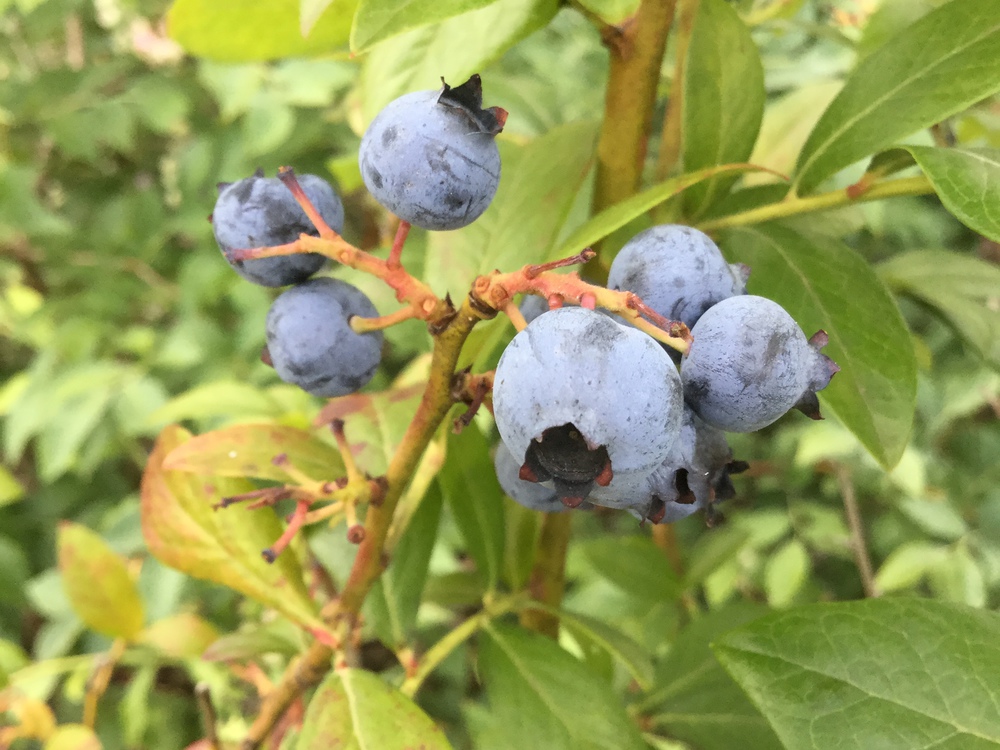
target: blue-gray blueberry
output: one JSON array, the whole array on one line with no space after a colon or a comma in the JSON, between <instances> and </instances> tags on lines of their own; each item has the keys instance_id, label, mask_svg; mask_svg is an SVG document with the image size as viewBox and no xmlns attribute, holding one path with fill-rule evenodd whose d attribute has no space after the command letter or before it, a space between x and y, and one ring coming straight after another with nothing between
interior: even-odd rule
<instances>
[{"instance_id":1,"label":"blue-gray blueberry","mask_svg":"<svg viewBox=\"0 0 1000 750\"><path fill-rule=\"evenodd\" d=\"M267 314L266 325L267 349L274 368L281 379L319 397L337 397L355 392L371 380L380 362L384 335L380 331L357 333L348 325L352 316L375 317L379 314L371 301L357 288L343 281L329 278L315 278L293 287L276 298Z\"/></svg>"},{"instance_id":2,"label":"blue-gray blueberry","mask_svg":"<svg viewBox=\"0 0 1000 750\"><path fill-rule=\"evenodd\" d=\"M724 299L704 313L692 329L693 342L681 365L685 400L703 421L718 429L735 432L751 432L768 426L795 406L813 418L820 418L816 392L826 387L839 367L819 350L827 343L827 335L822 330L808 340L795 321L778 303L763 297L744 295Z\"/></svg>"},{"instance_id":3,"label":"blue-gray blueberry","mask_svg":"<svg viewBox=\"0 0 1000 750\"><path fill-rule=\"evenodd\" d=\"M303 233L318 236L318 232L287 187L278 178L266 178L259 169L253 176L231 183L221 184L212 217L214 235L223 254L240 276L249 281L267 287L281 287L305 281L324 265L326 258L315 252L240 261L232 261L229 254L234 250L280 245L294 242ZM329 183L317 176L306 174L297 177L299 184L316 209L330 227L339 234L343 229L344 211L341 201Z\"/></svg>"},{"instance_id":4,"label":"blue-gray blueberry","mask_svg":"<svg viewBox=\"0 0 1000 750\"><path fill-rule=\"evenodd\" d=\"M499 183L501 164L495 137L503 127L507 112L498 108L482 109L481 79L475 74L463 85L453 88L445 84L441 90L409 93L391 102L374 118L363 136L359 151L359 165L365 185L378 202L395 215L415 226L431 230L454 230L470 224L484 212L494 197Z\"/></svg>"}]
</instances>

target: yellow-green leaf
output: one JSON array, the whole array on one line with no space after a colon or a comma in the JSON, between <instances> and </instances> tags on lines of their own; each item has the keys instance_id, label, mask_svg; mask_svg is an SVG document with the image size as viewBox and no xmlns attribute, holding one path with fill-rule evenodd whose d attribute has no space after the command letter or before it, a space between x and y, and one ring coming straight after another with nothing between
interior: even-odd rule
<instances>
[{"instance_id":1,"label":"yellow-green leaf","mask_svg":"<svg viewBox=\"0 0 1000 750\"><path fill-rule=\"evenodd\" d=\"M282 525L273 511L267 508L251 511L237 505L216 512L212 506L224 497L248 491L251 487L248 482L220 477L207 478L184 472L167 470L163 464L166 455L192 438L189 432L178 426L170 426L162 432L147 463L141 486L141 514L143 534L151 553L165 564L189 575L225 585L279 611L291 620L316 633L327 632L308 593L300 564L292 551L285 551L270 565L260 555L282 534Z\"/></svg>"},{"instance_id":2,"label":"yellow-green leaf","mask_svg":"<svg viewBox=\"0 0 1000 750\"><path fill-rule=\"evenodd\" d=\"M99 535L82 525L66 521L60 524L57 541L58 551L58 564L67 596L75 612L88 627L109 637L132 639L143 629L144 609L138 590L127 569L125 560L113 551Z\"/></svg>"},{"instance_id":3,"label":"yellow-green leaf","mask_svg":"<svg viewBox=\"0 0 1000 750\"><path fill-rule=\"evenodd\" d=\"M332 6L323 10L305 37L300 12L300 0L229 0L222 2L207 0L176 0L168 13L167 19L170 36L178 42L192 55L228 62L241 62L328 53L346 46L358 0L333 0Z\"/></svg>"}]
</instances>

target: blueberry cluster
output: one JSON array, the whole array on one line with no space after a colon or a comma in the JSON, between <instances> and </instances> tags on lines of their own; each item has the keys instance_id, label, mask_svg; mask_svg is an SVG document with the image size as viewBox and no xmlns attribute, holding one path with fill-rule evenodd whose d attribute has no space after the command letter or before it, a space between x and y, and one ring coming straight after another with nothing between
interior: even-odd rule
<instances>
[{"instance_id":1,"label":"blueberry cluster","mask_svg":"<svg viewBox=\"0 0 1000 750\"><path fill-rule=\"evenodd\" d=\"M625 245L610 267L609 289L635 292L657 313L690 326L694 343L678 364L654 339L609 315L579 306L546 311L522 304L533 316L525 329L516 335L499 360L494 383L494 411L502 442L495 463L500 483L510 496L527 507L542 510L591 504L622 509L655 523L675 521L703 508L711 519L714 504L735 494L730 475L746 469L746 463L734 460L724 432L750 432L771 424L794 406L819 419L817 391L825 387L838 367L819 350L827 341L822 330L809 340L782 306L765 298L745 294L747 267L727 264L717 246L704 234L687 226L663 225L642 232Z\"/></svg>"},{"instance_id":2,"label":"blueberry cluster","mask_svg":"<svg viewBox=\"0 0 1000 750\"><path fill-rule=\"evenodd\" d=\"M219 194L212 216L214 235L222 252L232 266L244 279L266 287L293 286L275 299L267 315L266 336L268 357L280 378L322 398L352 394L371 379L380 361L383 338L381 332L357 333L349 326L351 316L373 317L378 315L374 305L360 290L345 282L328 278L310 278L325 265L324 255L305 253L247 260L233 260L233 250L289 244L304 234L318 236L318 232L288 188L278 178L267 178L260 171L244 180L219 186ZM297 177L299 185L326 223L339 234L343 229L344 209L332 186L320 177L306 174Z\"/></svg>"},{"instance_id":3,"label":"blueberry cluster","mask_svg":"<svg viewBox=\"0 0 1000 750\"><path fill-rule=\"evenodd\" d=\"M384 338L380 331L357 333L351 326L352 317L378 317L375 306L360 290L345 282L328 278L311 278L327 263L323 255L304 253L246 260L234 259L234 251L293 243L303 234L318 236L317 230L286 185L259 172L238 182L221 184L212 219L216 242L233 268L246 280L266 287L294 286L277 297L268 312L266 326L267 356L280 378L322 398L352 394L370 381L379 365ZM490 204L499 183L500 161L495 139L507 116L501 108L482 109L481 80L477 74L459 87L408 94L390 103L373 121L362 139L358 158L365 183L376 199L405 222L430 230L457 229L474 221ZM344 223L344 209L332 186L316 175L302 175L296 178L304 193L330 228L340 234Z\"/></svg>"}]
</instances>

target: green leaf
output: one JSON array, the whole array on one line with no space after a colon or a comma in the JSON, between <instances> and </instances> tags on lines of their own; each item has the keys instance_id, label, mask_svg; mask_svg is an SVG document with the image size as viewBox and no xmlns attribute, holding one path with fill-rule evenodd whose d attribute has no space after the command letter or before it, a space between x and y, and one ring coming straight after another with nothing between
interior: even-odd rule
<instances>
[{"instance_id":1,"label":"green leaf","mask_svg":"<svg viewBox=\"0 0 1000 750\"><path fill-rule=\"evenodd\" d=\"M722 668L709 648L709 643L721 634L750 622L766 614L768 609L760 605L743 603L712 612L693 621L674 642L666 658L657 665L654 690L641 702L641 707L656 729L701 750L729 750L736 747L752 750L779 750L780 744L767 722L737 685Z\"/></svg>"},{"instance_id":2,"label":"green leaf","mask_svg":"<svg viewBox=\"0 0 1000 750\"><path fill-rule=\"evenodd\" d=\"M943 560L947 553L947 546L923 541L913 541L901 544L892 551L879 568L875 576L874 584L877 591L885 593L908 589L918 585L932 568Z\"/></svg>"},{"instance_id":3,"label":"green leaf","mask_svg":"<svg viewBox=\"0 0 1000 750\"><path fill-rule=\"evenodd\" d=\"M330 674L315 692L308 705L296 749L301 750L329 750L334 747L345 750L411 750L418 747L427 750L450 750L451 746L440 728L413 702L372 673L361 669L343 669Z\"/></svg>"},{"instance_id":4,"label":"green leaf","mask_svg":"<svg viewBox=\"0 0 1000 750\"><path fill-rule=\"evenodd\" d=\"M551 611L560 618L560 624L578 639L590 641L615 658L625 667L641 688L648 689L653 679L653 668L649 652L634 640L617 629L598 619L579 613L563 609Z\"/></svg>"},{"instance_id":5,"label":"green leaf","mask_svg":"<svg viewBox=\"0 0 1000 750\"><path fill-rule=\"evenodd\" d=\"M503 582L512 590L520 590L526 587L534 564L543 515L522 505L511 499L505 497L504 504L505 530L505 547L503 571Z\"/></svg>"},{"instance_id":6,"label":"green leaf","mask_svg":"<svg viewBox=\"0 0 1000 750\"><path fill-rule=\"evenodd\" d=\"M701 584L717 570L734 557L749 543L750 535L747 531L730 525L715 529L702 534L689 552L683 583L687 590Z\"/></svg>"},{"instance_id":7,"label":"green leaf","mask_svg":"<svg viewBox=\"0 0 1000 750\"><path fill-rule=\"evenodd\" d=\"M545 260L539 255L553 245L568 216L574 200L592 164L597 128L593 122L579 122L557 128L523 147L502 143L503 170L498 193L483 216L468 227L456 231L431 233L423 278L440 293L448 290L453 296L465 293L476 276L496 269L511 270Z\"/></svg>"},{"instance_id":8,"label":"green leaf","mask_svg":"<svg viewBox=\"0 0 1000 750\"><path fill-rule=\"evenodd\" d=\"M441 23L412 30L378 45L371 50L365 63L362 76L363 113L365 122L369 122L389 102L403 94L415 90L440 88L442 76L451 84L462 83L471 75L478 72L523 38L549 22L558 10L559 0L496 0L490 5L449 19ZM490 83L487 79L484 84L488 106Z\"/></svg>"},{"instance_id":9,"label":"green leaf","mask_svg":"<svg viewBox=\"0 0 1000 750\"><path fill-rule=\"evenodd\" d=\"M632 16L637 10L640 3L639 0L580 0L578 4L608 24L616 25Z\"/></svg>"},{"instance_id":10,"label":"green leaf","mask_svg":"<svg viewBox=\"0 0 1000 750\"><path fill-rule=\"evenodd\" d=\"M603 750L610 747L619 750L643 750L645 745L636 727L624 712L620 699L612 692L611 687L549 638L520 628L489 624L480 643L479 672L492 710L508 729L510 746L551 750Z\"/></svg>"},{"instance_id":11,"label":"green leaf","mask_svg":"<svg viewBox=\"0 0 1000 750\"><path fill-rule=\"evenodd\" d=\"M799 156L796 183L799 193L808 192L841 169L892 144L899 139L947 118L1000 89L1000 17L994 0L953 0L919 20L861 62L816 125Z\"/></svg>"},{"instance_id":12,"label":"green leaf","mask_svg":"<svg viewBox=\"0 0 1000 750\"><path fill-rule=\"evenodd\" d=\"M373 624L381 640L391 648L398 648L406 644L415 624L432 552L436 541L442 506L441 494L432 491L420 504L392 554L390 566L377 581L366 601L369 619Z\"/></svg>"},{"instance_id":13,"label":"green leaf","mask_svg":"<svg viewBox=\"0 0 1000 750\"><path fill-rule=\"evenodd\" d=\"M792 539L773 552L767 561L764 572L764 586L770 606L777 608L788 606L794 599L806 582L811 568L811 563L804 545L797 539Z\"/></svg>"},{"instance_id":14,"label":"green leaf","mask_svg":"<svg viewBox=\"0 0 1000 750\"><path fill-rule=\"evenodd\" d=\"M913 157L930 180L936 192L947 210L971 229L995 241L1000 242L1000 211L994 198L1000 191L1000 150L989 149L938 148L922 146L905 146L900 148Z\"/></svg>"},{"instance_id":15,"label":"green leaf","mask_svg":"<svg viewBox=\"0 0 1000 750\"><path fill-rule=\"evenodd\" d=\"M895 302L864 258L838 240L806 234L781 224L766 224L727 232L722 242L730 259L745 262L752 268L748 291L773 299L787 309L808 336L821 328L829 334L830 343L824 350L842 369L820 394L821 401L859 440L880 464L889 469L897 463L908 441L914 413L916 390L916 362L910 335Z\"/></svg>"},{"instance_id":16,"label":"green leaf","mask_svg":"<svg viewBox=\"0 0 1000 750\"><path fill-rule=\"evenodd\" d=\"M677 600L683 592L682 586L664 554L648 537L634 535L615 537L609 536L583 541L576 546L594 569L602 576L623 590L641 599L657 602Z\"/></svg>"},{"instance_id":17,"label":"green leaf","mask_svg":"<svg viewBox=\"0 0 1000 750\"><path fill-rule=\"evenodd\" d=\"M115 553L99 535L79 524L63 521L59 526L57 539L58 564L66 594L74 611L88 627L110 637L132 640L141 632L144 622L144 608L138 590L127 569L125 560Z\"/></svg>"},{"instance_id":18,"label":"green leaf","mask_svg":"<svg viewBox=\"0 0 1000 750\"><path fill-rule=\"evenodd\" d=\"M408 30L439 22L482 7L491 4L495 0L361 0L355 16L350 38L352 51L360 52L379 42Z\"/></svg>"},{"instance_id":19,"label":"green leaf","mask_svg":"<svg viewBox=\"0 0 1000 750\"><path fill-rule=\"evenodd\" d=\"M227 380L203 384L177 396L149 415L148 426L162 426L170 422L188 419L200 419L213 416L266 418L282 416L283 408L277 400L270 397L265 391L245 383Z\"/></svg>"},{"instance_id":20,"label":"green leaf","mask_svg":"<svg viewBox=\"0 0 1000 750\"><path fill-rule=\"evenodd\" d=\"M166 470L189 472L202 475L233 477L252 477L289 483L290 477L283 465L275 465L272 459L281 454L287 455L287 464L317 481L333 480L344 474L343 460L336 448L322 441L312 433L292 427L273 424L241 424L202 434L182 443L165 458L163 465Z\"/></svg>"},{"instance_id":21,"label":"green leaf","mask_svg":"<svg viewBox=\"0 0 1000 750\"><path fill-rule=\"evenodd\" d=\"M957 333L994 366L1000 367L1000 312L990 305L997 298L1000 287L1000 270L997 266L972 256L941 250L918 250L895 256L876 267L880 275L893 291L911 296L928 305L952 325Z\"/></svg>"},{"instance_id":22,"label":"green leaf","mask_svg":"<svg viewBox=\"0 0 1000 750\"><path fill-rule=\"evenodd\" d=\"M334 0L300 0L299 11L300 30L302 37L308 37L317 22Z\"/></svg>"},{"instance_id":23,"label":"green leaf","mask_svg":"<svg viewBox=\"0 0 1000 750\"><path fill-rule=\"evenodd\" d=\"M24 490L22 486L15 476L6 468L0 464L0 507L16 502L23 496Z\"/></svg>"},{"instance_id":24,"label":"green leaf","mask_svg":"<svg viewBox=\"0 0 1000 750\"><path fill-rule=\"evenodd\" d=\"M665 181L606 209L590 219L572 232L557 249L549 253L549 258L558 258L571 256L594 244L634 220L642 216L659 204L682 192L691 186L715 176L730 173L739 173L759 169L750 164L732 164L718 166L679 176Z\"/></svg>"},{"instance_id":25,"label":"green leaf","mask_svg":"<svg viewBox=\"0 0 1000 750\"><path fill-rule=\"evenodd\" d=\"M358 0L333 0L332 7L322 13L305 37L302 32L307 18L300 18L300 0L236 0L219 4L210 0L176 0L168 13L167 19L170 36L179 43L192 55L227 62L241 62L323 54L346 46L354 13Z\"/></svg>"},{"instance_id":26,"label":"green leaf","mask_svg":"<svg viewBox=\"0 0 1000 750\"><path fill-rule=\"evenodd\" d=\"M1000 615L929 600L887 598L852 602L817 604L768 616L722 637L714 645L716 655L769 720L786 747L847 750L892 747L975 750L1000 747L1000 687L995 676L1000 673Z\"/></svg>"},{"instance_id":27,"label":"green leaf","mask_svg":"<svg viewBox=\"0 0 1000 750\"><path fill-rule=\"evenodd\" d=\"M748 28L734 9L723 0L701 0L688 51L684 83L683 129L686 136L683 143L684 172L692 172L717 165L747 161L753 149L762 121L765 100L764 75L759 53ZM738 175L726 174L716 176L691 187L684 195L685 215L698 216L720 197L728 192Z\"/></svg>"},{"instance_id":28,"label":"green leaf","mask_svg":"<svg viewBox=\"0 0 1000 750\"><path fill-rule=\"evenodd\" d=\"M448 459L438 478L441 489L453 517L465 540L469 553L475 561L478 570L490 589L495 587L501 577L505 542L503 492L499 485L489 453L489 444L475 425L469 425L459 435L450 435L447 451Z\"/></svg>"},{"instance_id":29,"label":"green leaf","mask_svg":"<svg viewBox=\"0 0 1000 750\"><path fill-rule=\"evenodd\" d=\"M260 555L283 533L282 525L274 512L266 508L251 512L238 506L216 511L211 507L224 497L241 493L253 488L248 482L220 477L208 479L185 472L167 470L163 465L166 456L192 437L189 432L177 426L170 426L161 433L147 462L141 485L141 515L143 536L151 554L170 567L194 577L223 584L277 610L293 621L315 633L327 632L304 583L302 570L293 550L287 550L270 565Z\"/></svg>"}]
</instances>

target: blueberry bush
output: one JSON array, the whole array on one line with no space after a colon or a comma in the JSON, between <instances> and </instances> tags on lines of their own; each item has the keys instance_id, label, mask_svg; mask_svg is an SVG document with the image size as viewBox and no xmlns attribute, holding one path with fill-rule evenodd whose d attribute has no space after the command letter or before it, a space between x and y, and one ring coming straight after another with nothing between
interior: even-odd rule
<instances>
[{"instance_id":1,"label":"blueberry bush","mask_svg":"<svg viewBox=\"0 0 1000 750\"><path fill-rule=\"evenodd\" d=\"M324 748L728 750L1000 747L1000 173L1000 6L992 0L259 0L0 0L0 749L309 750Z\"/></svg>"}]
</instances>

